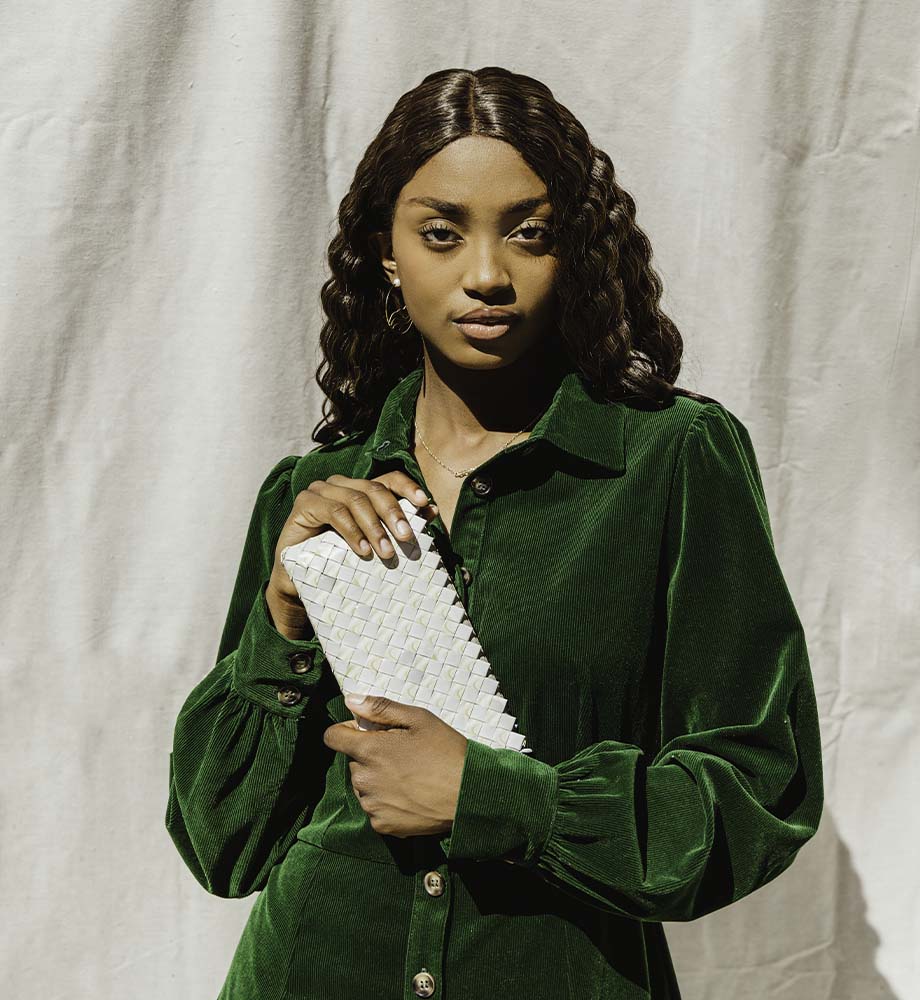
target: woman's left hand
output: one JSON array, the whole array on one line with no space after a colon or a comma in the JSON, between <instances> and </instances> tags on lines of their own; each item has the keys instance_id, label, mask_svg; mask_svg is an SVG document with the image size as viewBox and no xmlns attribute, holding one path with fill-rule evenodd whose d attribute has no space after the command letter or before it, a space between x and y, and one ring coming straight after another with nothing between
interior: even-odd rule
<instances>
[{"instance_id":1,"label":"woman's left hand","mask_svg":"<svg viewBox=\"0 0 920 1000\"><path fill-rule=\"evenodd\" d=\"M375 832L403 838L415 835L441 834L451 830L456 810L467 742L467 738L427 709L395 701L382 696L368 695L360 705L346 704L354 713L371 722L389 727L384 729L360 730L354 720L333 724L324 733L325 745L350 757L351 785Z\"/></svg>"}]
</instances>

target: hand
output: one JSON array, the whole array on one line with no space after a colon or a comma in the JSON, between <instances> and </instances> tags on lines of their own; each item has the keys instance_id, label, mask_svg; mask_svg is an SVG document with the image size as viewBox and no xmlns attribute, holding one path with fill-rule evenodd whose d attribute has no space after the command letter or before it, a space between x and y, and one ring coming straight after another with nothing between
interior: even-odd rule
<instances>
[{"instance_id":1,"label":"hand","mask_svg":"<svg viewBox=\"0 0 920 1000\"><path fill-rule=\"evenodd\" d=\"M419 516L429 520L438 514L438 509L416 482L403 472L392 470L370 480L350 478L340 474L333 474L326 479L313 481L294 498L293 506L276 543L274 563L269 583L279 602L284 601L294 609L295 617L300 615L300 598L296 588L280 560L280 553L287 546L296 544L330 529L339 533L359 557L373 559L375 554L385 561L392 558L396 550L388 535L408 544L415 540L399 501L402 496L417 506ZM397 525L402 521L406 527L401 531Z\"/></svg>"},{"instance_id":2,"label":"hand","mask_svg":"<svg viewBox=\"0 0 920 1000\"><path fill-rule=\"evenodd\" d=\"M352 787L375 832L401 837L445 833L451 829L455 815L466 749L467 738L427 709L395 701L382 696L368 696L360 706L349 706L357 716L388 728L360 730L355 720L333 724L324 731L324 745L349 755Z\"/></svg>"}]
</instances>

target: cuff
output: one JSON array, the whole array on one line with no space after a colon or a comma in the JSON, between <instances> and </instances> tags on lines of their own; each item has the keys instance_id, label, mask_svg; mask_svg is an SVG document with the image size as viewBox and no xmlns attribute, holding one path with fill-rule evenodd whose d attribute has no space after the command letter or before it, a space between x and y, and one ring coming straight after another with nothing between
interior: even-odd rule
<instances>
[{"instance_id":1,"label":"cuff","mask_svg":"<svg viewBox=\"0 0 920 1000\"><path fill-rule=\"evenodd\" d=\"M495 748L469 738L467 744L455 816L450 833L439 841L447 860L504 860L530 866L534 865L551 833L557 801L558 774L552 766L521 752L506 748Z\"/></svg>"},{"instance_id":2,"label":"cuff","mask_svg":"<svg viewBox=\"0 0 920 1000\"><path fill-rule=\"evenodd\" d=\"M243 629L238 648L235 652L232 679L232 688L268 711L288 717L297 717L302 714L309 700L309 695L320 679L325 659L319 639L315 636L300 640L290 639L278 631L273 624L265 598L266 580L261 584Z\"/></svg>"}]
</instances>

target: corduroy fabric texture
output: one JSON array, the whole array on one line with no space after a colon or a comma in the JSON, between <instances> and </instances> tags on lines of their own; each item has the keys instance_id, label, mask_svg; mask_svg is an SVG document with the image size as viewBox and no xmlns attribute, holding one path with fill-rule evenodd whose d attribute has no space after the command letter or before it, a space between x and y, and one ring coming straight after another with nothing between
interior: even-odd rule
<instances>
[{"instance_id":1,"label":"corduroy fabric texture","mask_svg":"<svg viewBox=\"0 0 920 1000\"><path fill-rule=\"evenodd\" d=\"M349 785L348 757L324 747L324 728L351 717L316 638L289 641L273 627L264 596L280 531L300 490L335 473L366 479L398 467L425 486L412 450L412 426L422 367L393 386L373 432L359 432L275 464L258 492L215 665L195 686L178 712L170 761L166 827L187 867L207 892L232 898L259 892L218 1000L380 997L413 1000L420 971L429 974L434 996L453 1000L672 999L680 996L661 922L694 920L753 892L782 873L818 828L824 798L819 723L803 628L777 561L760 473L749 433L724 404L679 396L664 410L598 399L576 370L562 373L557 391L529 437L487 460L464 480L449 536L438 518L436 541L532 755L468 741L455 822L447 836L398 838L375 833ZM287 656L302 649L313 657L307 673L293 673ZM303 696L295 706L278 702L278 688L294 686ZM444 879L442 894L429 892L435 870Z\"/></svg>"}]
</instances>

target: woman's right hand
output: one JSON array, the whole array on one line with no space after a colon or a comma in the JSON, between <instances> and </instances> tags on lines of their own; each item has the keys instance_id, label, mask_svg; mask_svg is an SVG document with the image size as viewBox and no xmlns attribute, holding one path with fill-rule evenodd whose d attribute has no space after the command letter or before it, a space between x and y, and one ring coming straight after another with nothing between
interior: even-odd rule
<instances>
[{"instance_id":1,"label":"woman's right hand","mask_svg":"<svg viewBox=\"0 0 920 1000\"><path fill-rule=\"evenodd\" d=\"M298 592L280 560L280 552L287 546L296 544L332 528L338 532L359 556L367 557L376 552L382 560L391 558L395 551L387 533L387 528L398 540L407 541L413 537L397 498L404 497L417 506L419 515L430 518L437 514L437 505L427 502L427 495L415 481L399 470L391 470L372 480L350 478L340 474L333 474L325 480L315 480L295 497L293 507L279 535L269 586L282 601L302 608ZM406 526L405 534L398 529L397 521L403 521Z\"/></svg>"}]
</instances>

